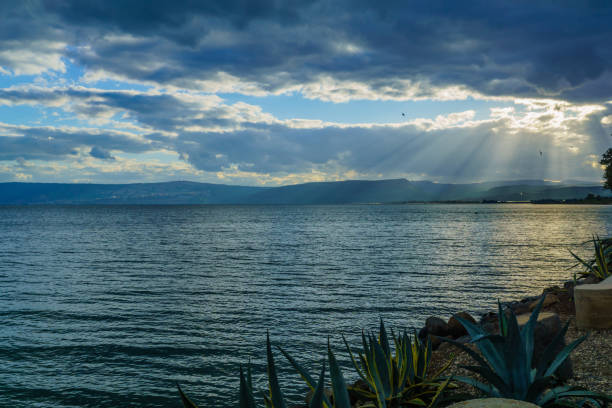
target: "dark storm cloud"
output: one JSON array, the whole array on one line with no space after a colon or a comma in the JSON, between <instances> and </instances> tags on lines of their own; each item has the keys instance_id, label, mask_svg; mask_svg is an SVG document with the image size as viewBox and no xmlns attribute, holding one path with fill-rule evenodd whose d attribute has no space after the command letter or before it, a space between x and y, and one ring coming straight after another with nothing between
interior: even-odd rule
<instances>
[{"instance_id":1,"label":"dark storm cloud","mask_svg":"<svg viewBox=\"0 0 612 408\"><path fill-rule=\"evenodd\" d=\"M402 92L402 80L424 83L429 87L462 86L490 96L554 96L579 101L601 101L612 93L612 84L609 80L612 64L612 4L608 2L533 2L502 1L442 2L345 2L341 1L285 2L272 1L164 2L134 1L130 2L64 1L27 2L19 8L7 9L6 28L0 28L5 47L24 45L26 40L64 41L69 46L65 52L90 70L100 70L127 78L183 87L197 87L200 80L214 79L220 71L254 84L262 91L276 91L319 81L322 75L338 81L361 82L380 94L388 94L390 87ZM11 58L0 56L0 62L10 67Z\"/></svg>"},{"instance_id":2,"label":"dark storm cloud","mask_svg":"<svg viewBox=\"0 0 612 408\"><path fill-rule=\"evenodd\" d=\"M0 160L30 159L57 160L77 156L79 148L85 146L95 146L90 152L92 156L111 150L115 150L132 153L140 153L159 148L159 145L144 139L139 139L134 136L120 132L89 129L17 126L4 124L0 124Z\"/></svg>"},{"instance_id":3,"label":"dark storm cloud","mask_svg":"<svg viewBox=\"0 0 612 408\"><path fill-rule=\"evenodd\" d=\"M34 86L23 86L0 89L0 105L33 105L56 106L87 119L107 118L125 113L143 125L162 131L173 131L185 126L226 127L235 124L237 119L230 115L240 113L240 109L221 104L221 99L215 96L178 93L150 93L131 91L106 90L81 87L59 88L45 88Z\"/></svg>"},{"instance_id":4,"label":"dark storm cloud","mask_svg":"<svg viewBox=\"0 0 612 408\"><path fill-rule=\"evenodd\" d=\"M97 146L95 146L90 150L89 155L93 157L104 160L115 160L115 159L111 154L110 152L104 149Z\"/></svg>"}]
</instances>

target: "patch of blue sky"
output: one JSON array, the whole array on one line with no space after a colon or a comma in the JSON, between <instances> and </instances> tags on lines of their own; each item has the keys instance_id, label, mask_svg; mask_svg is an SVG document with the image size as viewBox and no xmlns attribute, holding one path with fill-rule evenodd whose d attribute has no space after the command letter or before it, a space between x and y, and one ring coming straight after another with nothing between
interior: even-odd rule
<instances>
[{"instance_id":1,"label":"patch of blue sky","mask_svg":"<svg viewBox=\"0 0 612 408\"><path fill-rule=\"evenodd\" d=\"M235 94L218 94L229 104L243 102L262 107L263 111L271 114L280 119L290 119L294 118L307 119L317 119L325 121L345 123L395 123L420 118L434 119L437 115L444 115L471 110L475 111L475 120L481 120L489 118L491 108L515 107L514 102L481 100L469 98L465 100L438 101L432 100L406 101L382 101L360 100L338 103L307 99L298 94L258 97Z\"/></svg>"},{"instance_id":2,"label":"patch of blue sky","mask_svg":"<svg viewBox=\"0 0 612 408\"><path fill-rule=\"evenodd\" d=\"M139 83L119 81L110 79L104 79L102 80L86 82L81 84L82 86L91 87L99 89L112 90L131 90L141 92L145 92L149 91L154 88L152 86L144 85Z\"/></svg>"},{"instance_id":3,"label":"patch of blue sky","mask_svg":"<svg viewBox=\"0 0 612 408\"><path fill-rule=\"evenodd\" d=\"M44 112L40 107L25 105L19 105L15 106L0 106L0 122L16 125L42 125L46 123L50 113Z\"/></svg>"}]
</instances>

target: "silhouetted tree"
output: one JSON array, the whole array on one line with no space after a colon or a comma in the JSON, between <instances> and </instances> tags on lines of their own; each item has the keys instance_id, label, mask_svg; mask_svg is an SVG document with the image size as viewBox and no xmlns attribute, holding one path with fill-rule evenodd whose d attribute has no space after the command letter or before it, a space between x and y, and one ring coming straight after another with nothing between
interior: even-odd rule
<instances>
[{"instance_id":1,"label":"silhouetted tree","mask_svg":"<svg viewBox=\"0 0 612 408\"><path fill-rule=\"evenodd\" d=\"M612 191L612 148L609 148L602 156L600 163L605 166L604 173L604 187Z\"/></svg>"}]
</instances>

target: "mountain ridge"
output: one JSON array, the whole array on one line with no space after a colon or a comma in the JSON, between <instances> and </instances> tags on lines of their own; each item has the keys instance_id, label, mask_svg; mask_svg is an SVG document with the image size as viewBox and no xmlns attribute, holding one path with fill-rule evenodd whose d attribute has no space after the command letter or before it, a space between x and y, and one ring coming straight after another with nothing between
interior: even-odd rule
<instances>
[{"instance_id":1,"label":"mountain ridge","mask_svg":"<svg viewBox=\"0 0 612 408\"><path fill-rule=\"evenodd\" d=\"M611 196L612 192L603 189L602 185L576 185L540 180L494 181L461 184L439 183L425 180L413 181L405 179L386 179L382 180L352 180L306 183L275 187L243 186L187 181L176 181L152 183L108 184L78 183L42 183L10 182L0 183L0 204L6 205L15 204L342 204L449 201L518 201L552 199L556 200L584 198L588 194Z\"/></svg>"}]
</instances>

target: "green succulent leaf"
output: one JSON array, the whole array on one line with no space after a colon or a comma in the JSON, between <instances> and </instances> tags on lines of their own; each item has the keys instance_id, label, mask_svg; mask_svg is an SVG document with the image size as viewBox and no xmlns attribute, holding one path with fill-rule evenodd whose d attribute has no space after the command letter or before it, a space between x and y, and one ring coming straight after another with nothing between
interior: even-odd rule
<instances>
[{"instance_id":1,"label":"green succulent leaf","mask_svg":"<svg viewBox=\"0 0 612 408\"><path fill-rule=\"evenodd\" d=\"M454 376L453 379L464 383L472 386L483 392L485 394L492 397L502 397L502 396L497 389L490 385L485 384L470 377L460 376Z\"/></svg>"},{"instance_id":2,"label":"green succulent leaf","mask_svg":"<svg viewBox=\"0 0 612 408\"><path fill-rule=\"evenodd\" d=\"M588 337L588 333L587 335L581 337L565 347L555 358L548 368L544 374L544 376L552 376L562 363L569 357L570 353L584 341Z\"/></svg>"},{"instance_id":3,"label":"green succulent leaf","mask_svg":"<svg viewBox=\"0 0 612 408\"><path fill-rule=\"evenodd\" d=\"M196 404L189 399L184 393L181 388L177 383L177 386L181 400L183 404L184 408L198 408Z\"/></svg>"},{"instance_id":4,"label":"green succulent leaf","mask_svg":"<svg viewBox=\"0 0 612 408\"><path fill-rule=\"evenodd\" d=\"M331 405L324 405L324 401L325 397L324 391L325 385L324 386L325 372L325 359L323 359L322 368L317 385L315 389L310 403L309 408L320 408L331 407Z\"/></svg>"},{"instance_id":5,"label":"green succulent leaf","mask_svg":"<svg viewBox=\"0 0 612 408\"><path fill-rule=\"evenodd\" d=\"M332 383L332 387L334 398L334 406L337 408L350 408L351 406L346 384L339 366L335 357L332 351L328 339L328 356L330 367L330 375Z\"/></svg>"},{"instance_id":6,"label":"green succulent leaf","mask_svg":"<svg viewBox=\"0 0 612 408\"><path fill-rule=\"evenodd\" d=\"M240 408L256 408L257 406L255 402L254 397L252 393L252 388L250 376L250 366L248 372L247 377L245 377L242 366L240 368L240 385L239 404Z\"/></svg>"},{"instance_id":7,"label":"green succulent leaf","mask_svg":"<svg viewBox=\"0 0 612 408\"><path fill-rule=\"evenodd\" d=\"M274 408L286 408L286 404L280 387L277 374L275 365L270 341L269 332L267 334L267 371L269 384L270 400Z\"/></svg>"}]
</instances>

